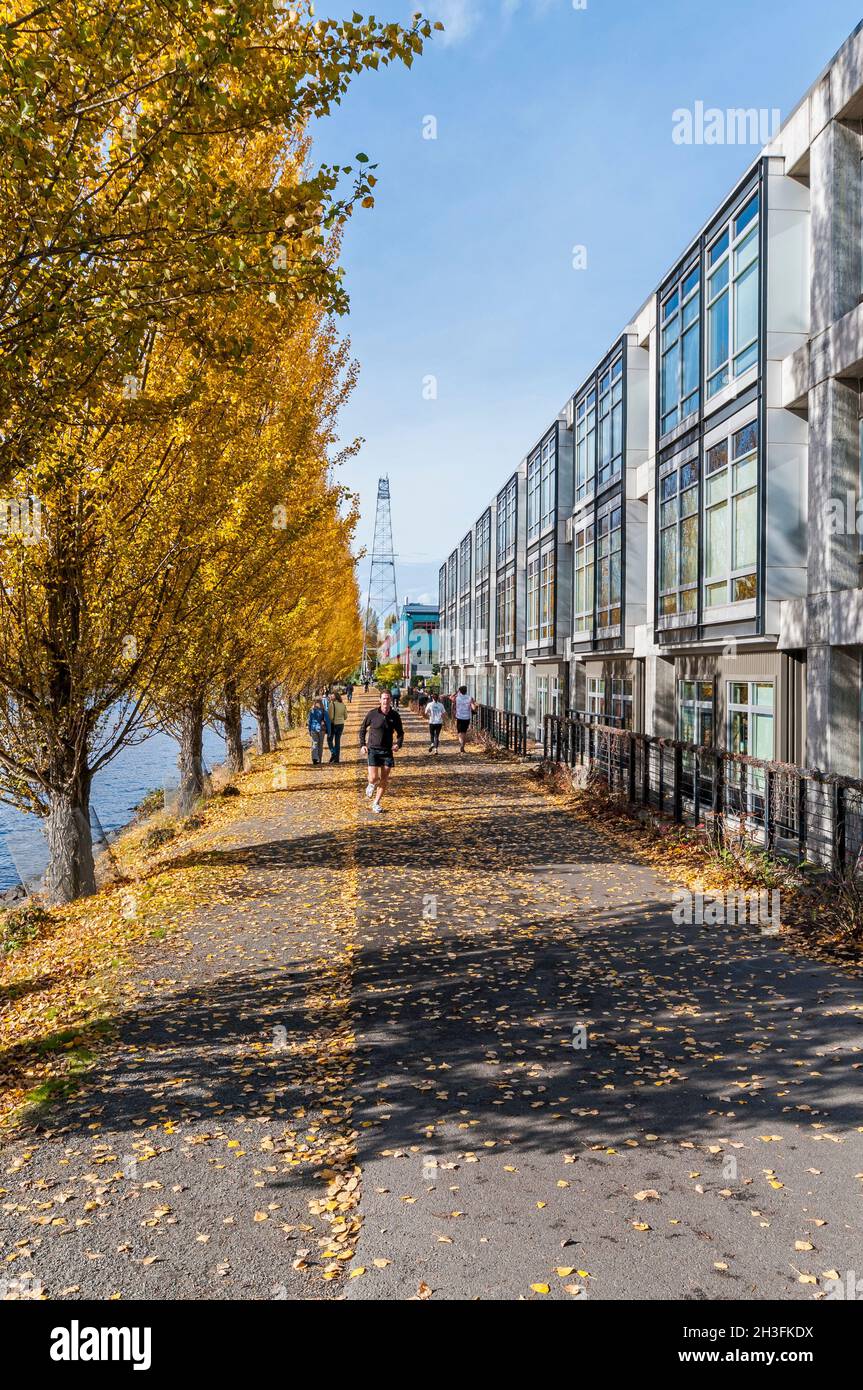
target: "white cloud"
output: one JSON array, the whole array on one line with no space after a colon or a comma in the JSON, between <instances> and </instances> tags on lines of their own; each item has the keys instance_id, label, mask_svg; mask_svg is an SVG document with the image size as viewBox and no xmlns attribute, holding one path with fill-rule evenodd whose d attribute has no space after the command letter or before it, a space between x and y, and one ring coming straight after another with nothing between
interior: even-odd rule
<instances>
[{"instance_id":1,"label":"white cloud","mask_svg":"<svg viewBox=\"0 0 863 1390\"><path fill-rule=\"evenodd\" d=\"M433 21L438 20L444 24L444 33L437 36L440 42L450 45L456 44L466 39L473 33L480 21L482 9L481 0L432 0L431 4L422 7L424 14Z\"/></svg>"},{"instance_id":2,"label":"white cloud","mask_svg":"<svg viewBox=\"0 0 863 1390\"><path fill-rule=\"evenodd\" d=\"M511 21L524 7L536 15L542 15L558 5L561 0L430 0L430 3L411 8L421 8L424 15L433 21L439 20L445 25L444 32L436 36L438 41L451 46L459 43L470 37L485 19Z\"/></svg>"}]
</instances>

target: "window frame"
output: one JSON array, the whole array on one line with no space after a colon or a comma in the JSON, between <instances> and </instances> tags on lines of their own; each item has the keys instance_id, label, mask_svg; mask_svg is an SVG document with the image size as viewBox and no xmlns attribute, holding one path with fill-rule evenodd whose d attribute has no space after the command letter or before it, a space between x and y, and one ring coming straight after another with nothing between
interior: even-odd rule
<instances>
[{"instance_id":1,"label":"window frame","mask_svg":"<svg viewBox=\"0 0 863 1390\"><path fill-rule=\"evenodd\" d=\"M761 432L759 418L755 418L727 429L705 447L702 465L701 542L701 596L702 612L705 617L719 610L757 601L759 587L761 482L760 477ZM740 503L752 496L754 534L752 540L754 559L751 563L735 565ZM710 515L718 512L721 507L727 508L725 526L725 571L712 573L708 571L709 557ZM711 480L717 480L724 472L727 485L723 496L716 501L711 498ZM726 449L726 463L709 470L710 456L724 444ZM735 442L752 429L755 433L754 443L735 453ZM746 465L751 465L754 480L737 486L737 472ZM710 591L723 583L726 587L724 601L711 601ZM735 598L736 588L749 578L752 591Z\"/></svg>"},{"instance_id":2,"label":"window frame","mask_svg":"<svg viewBox=\"0 0 863 1390\"><path fill-rule=\"evenodd\" d=\"M761 333L760 297L762 276L761 231L763 212L761 187L754 187L737 201L729 214L713 232L705 246L702 272L704 281L704 401L708 402L758 364ZM741 285L752 277L750 271L755 275L755 333L743 342L737 342L738 309L742 294ZM727 350L724 358L711 362L711 338L712 314L723 301ZM751 240L755 253L739 268L736 263L743 247ZM716 290L711 292L711 281L722 275L724 269L725 277ZM738 224L753 204L756 210L738 229ZM751 355L751 359L739 364L739 359ZM712 385L721 374L723 379Z\"/></svg>"},{"instance_id":3,"label":"window frame","mask_svg":"<svg viewBox=\"0 0 863 1390\"><path fill-rule=\"evenodd\" d=\"M659 300L658 344L659 364L659 436L663 437L698 413L701 401L702 297L702 271L700 260L696 260L679 274L675 282ZM685 340L694 334L696 338L697 371L695 387L685 392ZM673 409L666 399L666 359L676 346L677 360L675 375L676 393ZM687 321L686 313L692 313L692 304L696 304L694 317ZM665 341L674 326L675 336Z\"/></svg>"},{"instance_id":4,"label":"window frame","mask_svg":"<svg viewBox=\"0 0 863 1390\"><path fill-rule=\"evenodd\" d=\"M701 496L699 459L697 450L689 449L662 464L658 481L656 507L657 519L657 609L659 618L685 617L692 622L697 622L701 562L700 551L702 528L700 510ZM684 536L687 525L695 520L695 579L684 579ZM674 577L672 583L666 582L665 565L667 552L666 537L673 532ZM694 496L692 510L684 511L680 499ZM684 606L682 596L692 594L692 606ZM674 480L673 492L668 486L670 478ZM673 597L674 607L669 603Z\"/></svg>"},{"instance_id":5,"label":"window frame","mask_svg":"<svg viewBox=\"0 0 863 1390\"><path fill-rule=\"evenodd\" d=\"M540 645L553 645L555 636L556 618L556 551L553 544L544 546L539 555L539 634L538 641Z\"/></svg>"},{"instance_id":6,"label":"window frame","mask_svg":"<svg viewBox=\"0 0 863 1390\"><path fill-rule=\"evenodd\" d=\"M511 477L500 491L497 498L497 535L496 539L497 549L496 556L498 569L502 569L515 558L517 542L517 514L518 474Z\"/></svg>"},{"instance_id":7,"label":"window frame","mask_svg":"<svg viewBox=\"0 0 863 1390\"><path fill-rule=\"evenodd\" d=\"M526 639L528 644L533 646L539 644L540 616L540 554L538 550L528 558L526 568Z\"/></svg>"},{"instance_id":8,"label":"window frame","mask_svg":"<svg viewBox=\"0 0 863 1390\"><path fill-rule=\"evenodd\" d=\"M614 637L622 632L623 618L623 589L624 585L623 568L623 532L624 500L622 494L610 499L597 511L595 526L595 600L594 619L596 636L600 638ZM608 604L602 604L603 582L603 562L608 559ZM618 591L616 597L613 592L614 556L618 556L617 573ZM607 558L602 552L603 535L608 537L608 547ZM616 514L618 524L613 523ZM603 621L604 616L608 617L609 621Z\"/></svg>"},{"instance_id":9,"label":"window frame","mask_svg":"<svg viewBox=\"0 0 863 1390\"><path fill-rule=\"evenodd\" d=\"M595 629L596 593L595 518L592 510L573 525L573 546L572 611L571 634L573 640L592 640ZM585 574L584 585L585 597L589 596L589 608L578 607L577 600L579 589L579 574ZM587 618L586 624L577 625L579 619ZM584 537L584 543L579 546L579 539ZM584 561L580 566L579 559L583 555Z\"/></svg>"}]
</instances>

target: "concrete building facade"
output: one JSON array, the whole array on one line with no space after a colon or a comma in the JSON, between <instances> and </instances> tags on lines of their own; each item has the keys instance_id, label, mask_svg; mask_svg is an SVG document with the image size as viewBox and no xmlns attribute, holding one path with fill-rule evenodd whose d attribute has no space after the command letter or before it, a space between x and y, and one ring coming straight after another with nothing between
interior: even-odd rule
<instances>
[{"instance_id":1,"label":"concrete building facade","mask_svg":"<svg viewBox=\"0 0 863 1390\"><path fill-rule=\"evenodd\" d=\"M863 416L863 29L860 25L597 363L441 568L441 658L444 689L466 683L480 702L527 714L530 732L539 734L545 712L576 712L601 722L855 777L861 776L861 685L863 678L861 423Z\"/></svg>"}]
</instances>

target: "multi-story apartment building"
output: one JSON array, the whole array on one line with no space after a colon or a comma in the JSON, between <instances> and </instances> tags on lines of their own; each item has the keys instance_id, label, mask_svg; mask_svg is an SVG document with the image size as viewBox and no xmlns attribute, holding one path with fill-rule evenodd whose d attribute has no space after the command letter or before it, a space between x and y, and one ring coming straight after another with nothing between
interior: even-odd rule
<instances>
[{"instance_id":1,"label":"multi-story apartment building","mask_svg":"<svg viewBox=\"0 0 863 1390\"><path fill-rule=\"evenodd\" d=\"M861 775L861 677L863 673L863 590L861 586L861 420L863 416L863 30L860 26L701 229L542 436L441 571L442 659L445 686L466 682L481 701L525 712L534 731L547 711L568 709L620 726L853 776ZM484 634L459 645L458 633L471 614ZM487 520L490 550L479 569L478 527Z\"/></svg>"}]
</instances>

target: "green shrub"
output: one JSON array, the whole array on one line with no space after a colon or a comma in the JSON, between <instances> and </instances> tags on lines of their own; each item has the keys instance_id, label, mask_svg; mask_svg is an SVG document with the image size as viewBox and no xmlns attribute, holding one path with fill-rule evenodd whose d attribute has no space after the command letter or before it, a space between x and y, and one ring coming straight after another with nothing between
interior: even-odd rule
<instances>
[{"instance_id":1,"label":"green shrub","mask_svg":"<svg viewBox=\"0 0 863 1390\"><path fill-rule=\"evenodd\" d=\"M22 906L0 913L0 943L4 952L8 953L18 949L46 934L53 924L53 919L50 913L37 902L28 899Z\"/></svg>"},{"instance_id":2,"label":"green shrub","mask_svg":"<svg viewBox=\"0 0 863 1390\"><path fill-rule=\"evenodd\" d=\"M155 789L148 792L134 808L137 814L142 818L150 816L164 808L164 792L159 789Z\"/></svg>"},{"instance_id":3,"label":"green shrub","mask_svg":"<svg viewBox=\"0 0 863 1390\"><path fill-rule=\"evenodd\" d=\"M177 833L176 826L165 824L155 826L144 835L142 842L142 848L146 851L155 850L174 839Z\"/></svg>"}]
</instances>

